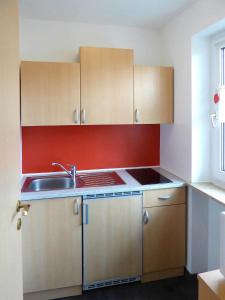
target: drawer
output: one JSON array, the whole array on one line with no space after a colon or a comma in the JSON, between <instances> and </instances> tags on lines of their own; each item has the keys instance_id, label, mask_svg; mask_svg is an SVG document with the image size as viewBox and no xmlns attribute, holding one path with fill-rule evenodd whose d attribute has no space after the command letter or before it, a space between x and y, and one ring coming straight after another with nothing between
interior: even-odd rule
<instances>
[{"instance_id":1,"label":"drawer","mask_svg":"<svg viewBox=\"0 0 225 300\"><path fill-rule=\"evenodd\" d=\"M167 205L184 204L186 203L186 189L184 186L183 188L179 188L161 189L155 190L145 191L143 197L144 202L143 203L144 207L151 207Z\"/></svg>"}]
</instances>

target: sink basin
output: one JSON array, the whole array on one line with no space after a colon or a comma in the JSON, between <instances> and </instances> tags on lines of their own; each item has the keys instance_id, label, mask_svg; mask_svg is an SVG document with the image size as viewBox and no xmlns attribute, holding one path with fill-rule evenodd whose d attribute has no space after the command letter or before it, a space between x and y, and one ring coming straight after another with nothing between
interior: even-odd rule
<instances>
[{"instance_id":1,"label":"sink basin","mask_svg":"<svg viewBox=\"0 0 225 300\"><path fill-rule=\"evenodd\" d=\"M70 189L74 187L73 181L72 178L68 177L49 177L47 178L41 178L33 179L27 186L27 190L35 192L46 190L65 189Z\"/></svg>"},{"instance_id":2,"label":"sink basin","mask_svg":"<svg viewBox=\"0 0 225 300\"><path fill-rule=\"evenodd\" d=\"M24 184L22 188L22 192L35 192L53 190L73 189L74 187L73 181L71 177L59 175L51 176L27 177ZM76 175L76 188L107 186L120 185L126 184L120 177L116 172L94 172L92 173L81 173Z\"/></svg>"}]
</instances>

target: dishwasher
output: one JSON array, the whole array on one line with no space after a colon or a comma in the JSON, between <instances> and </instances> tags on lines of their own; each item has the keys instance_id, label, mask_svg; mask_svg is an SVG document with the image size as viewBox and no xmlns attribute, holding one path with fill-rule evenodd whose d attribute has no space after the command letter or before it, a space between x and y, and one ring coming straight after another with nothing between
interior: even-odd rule
<instances>
[{"instance_id":1,"label":"dishwasher","mask_svg":"<svg viewBox=\"0 0 225 300\"><path fill-rule=\"evenodd\" d=\"M134 192L122 192L88 195L83 197L83 208L82 210L83 218L83 290L87 290L137 281L139 280L142 273L142 193L138 191Z\"/></svg>"}]
</instances>

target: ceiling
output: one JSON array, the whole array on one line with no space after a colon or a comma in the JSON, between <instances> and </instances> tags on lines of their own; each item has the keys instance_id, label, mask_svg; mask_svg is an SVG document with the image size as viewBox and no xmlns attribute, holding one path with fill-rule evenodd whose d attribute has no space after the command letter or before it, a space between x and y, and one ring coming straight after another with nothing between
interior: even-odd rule
<instances>
[{"instance_id":1,"label":"ceiling","mask_svg":"<svg viewBox=\"0 0 225 300\"><path fill-rule=\"evenodd\" d=\"M115 25L140 27L151 28L160 28L172 18L191 4L198 0L20 0L20 13L22 18L65 21L88 23L98 24Z\"/></svg>"}]
</instances>

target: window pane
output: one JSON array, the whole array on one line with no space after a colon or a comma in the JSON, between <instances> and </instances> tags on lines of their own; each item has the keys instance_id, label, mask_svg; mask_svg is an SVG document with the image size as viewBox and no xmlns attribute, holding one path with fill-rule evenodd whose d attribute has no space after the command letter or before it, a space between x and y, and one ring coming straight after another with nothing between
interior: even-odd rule
<instances>
[{"instance_id":1,"label":"window pane","mask_svg":"<svg viewBox=\"0 0 225 300\"><path fill-rule=\"evenodd\" d=\"M221 129L221 148L220 146L221 152L221 170L224 171L225 171L225 123L222 123L221 126L220 131ZM221 51L221 57L220 80L220 85L223 86L225 85L225 48L222 48Z\"/></svg>"},{"instance_id":2,"label":"window pane","mask_svg":"<svg viewBox=\"0 0 225 300\"><path fill-rule=\"evenodd\" d=\"M224 65L225 59L225 48L222 48L221 51L221 63L220 78L220 84L222 87L225 83L225 69L224 67L225 63Z\"/></svg>"},{"instance_id":3,"label":"window pane","mask_svg":"<svg viewBox=\"0 0 225 300\"><path fill-rule=\"evenodd\" d=\"M221 126L221 170L224 171L225 171L225 123L222 123Z\"/></svg>"}]
</instances>

